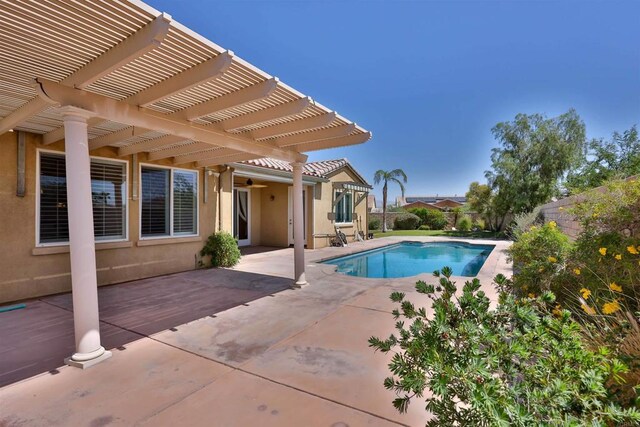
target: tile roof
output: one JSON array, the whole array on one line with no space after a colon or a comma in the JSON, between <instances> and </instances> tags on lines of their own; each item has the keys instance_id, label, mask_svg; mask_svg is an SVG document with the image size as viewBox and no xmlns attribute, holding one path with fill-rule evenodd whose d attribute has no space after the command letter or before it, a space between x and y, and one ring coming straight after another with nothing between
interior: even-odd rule
<instances>
[{"instance_id":1,"label":"tile roof","mask_svg":"<svg viewBox=\"0 0 640 427\"><path fill-rule=\"evenodd\" d=\"M303 170L303 174L316 177L325 178L333 172L347 165L350 165L346 158L329 160L306 163ZM260 159L247 160L239 163L271 169L289 172L293 172L292 167L288 162L270 158L258 158Z\"/></svg>"}]
</instances>

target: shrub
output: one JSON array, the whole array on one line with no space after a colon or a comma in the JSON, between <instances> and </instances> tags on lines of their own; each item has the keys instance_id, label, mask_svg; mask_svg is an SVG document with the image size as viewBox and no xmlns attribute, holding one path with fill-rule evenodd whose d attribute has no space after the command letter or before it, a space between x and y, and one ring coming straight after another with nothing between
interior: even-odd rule
<instances>
[{"instance_id":1,"label":"shrub","mask_svg":"<svg viewBox=\"0 0 640 427\"><path fill-rule=\"evenodd\" d=\"M542 225L544 221L541 214L541 210L538 206L531 212L518 214L514 216L512 223L507 233L512 240L517 241L523 233L529 231L532 226Z\"/></svg>"},{"instance_id":2,"label":"shrub","mask_svg":"<svg viewBox=\"0 0 640 427\"><path fill-rule=\"evenodd\" d=\"M390 299L400 306L393 310L398 335L392 335L387 339L370 337L368 345L384 353L393 352L389 366L392 375L384 380L384 386L398 395L393 404L398 411L405 412L412 399L425 398L426 408L434 417L427 422L427 426L456 425L460 426L607 425L631 425L640 422L640 412L633 408L624 409L608 399L606 381L617 380L627 367L620 361L607 357L607 350L590 351L582 342L579 325L572 320L569 311L552 311L556 297L549 291L536 298L516 299L513 295L502 293L496 309L490 311L490 303L477 279L465 283L459 298L455 284L450 280L451 270L446 267L433 275L440 280L436 286L421 281L416 284L416 290L432 299L431 314L424 308L417 308L400 292L393 292ZM497 284L505 281L504 277L496 277Z\"/></svg>"},{"instance_id":3,"label":"shrub","mask_svg":"<svg viewBox=\"0 0 640 427\"><path fill-rule=\"evenodd\" d=\"M627 312L632 320L632 313L640 310L640 181L619 180L610 182L605 185L605 191L593 190L582 195L582 199L570 212L580 224L583 230L575 242L575 247L567 264L567 274L564 280L556 285L564 291L558 297L563 297L568 304L572 301L589 314L594 312L605 315L604 305L607 304L607 312L614 309Z\"/></svg>"},{"instance_id":4,"label":"shrub","mask_svg":"<svg viewBox=\"0 0 640 427\"><path fill-rule=\"evenodd\" d=\"M458 207L453 208L451 211L453 215L453 223L456 224L457 224L460 217L464 214L465 210L463 207L458 206Z\"/></svg>"},{"instance_id":5,"label":"shrub","mask_svg":"<svg viewBox=\"0 0 640 427\"><path fill-rule=\"evenodd\" d=\"M470 217L468 216L463 216L458 220L457 225L457 229L461 231L470 231L472 227L472 221Z\"/></svg>"},{"instance_id":6,"label":"shrub","mask_svg":"<svg viewBox=\"0 0 640 427\"><path fill-rule=\"evenodd\" d=\"M421 223L423 225L427 225L433 230L441 230L445 228L448 223L445 215L442 211L438 210L422 208L415 208L410 210L410 212L420 217Z\"/></svg>"},{"instance_id":7,"label":"shrub","mask_svg":"<svg viewBox=\"0 0 640 427\"><path fill-rule=\"evenodd\" d=\"M564 266L571 247L568 237L562 233L553 221L541 226L533 226L526 232L521 235L518 241L514 242L508 250L509 257L513 262L515 273L513 279L513 283L516 293L520 295L531 293L537 294L550 289L555 279L564 273Z\"/></svg>"},{"instance_id":8,"label":"shrub","mask_svg":"<svg viewBox=\"0 0 640 427\"><path fill-rule=\"evenodd\" d=\"M473 221L472 229L480 231L485 230L486 225L484 220L480 218L477 218L477 219Z\"/></svg>"},{"instance_id":9,"label":"shrub","mask_svg":"<svg viewBox=\"0 0 640 427\"><path fill-rule=\"evenodd\" d=\"M377 218L373 218L369 220L368 227L369 230L377 230L381 229L381 220Z\"/></svg>"},{"instance_id":10,"label":"shrub","mask_svg":"<svg viewBox=\"0 0 640 427\"><path fill-rule=\"evenodd\" d=\"M424 231L426 231L431 230L430 226L426 225L420 225L418 229Z\"/></svg>"},{"instance_id":11,"label":"shrub","mask_svg":"<svg viewBox=\"0 0 640 427\"><path fill-rule=\"evenodd\" d=\"M604 187L604 191L593 190L583 195L584 199L579 203L571 211L579 222L586 233L611 233L620 234L626 237L640 238L640 179L633 180L619 180L608 182Z\"/></svg>"},{"instance_id":12,"label":"shrub","mask_svg":"<svg viewBox=\"0 0 640 427\"><path fill-rule=\"evenodd\" d=\"M607 182L604 191L595 190L581 195L582 201L569 211L581 225L583 231L578 237L568 262L565 276L555 284L561 304L574 312L584 326L586 337L595 345L608 345L616 355L630 365L631 372L624 375L627 383L616 387L616 395L622 403L633 401L636 397L633 387L640 383L640 181L619 181Z\"/></svg>"},{"instance_id":13,"label":"shrub","mask_svg":"<svg viewBox=\"0 0 640 427\"><path fill-rule=\"evenodd\" d=\"M236 241L233 236L229 233L222 231L213 234L209 236L205 245L199 254L204 257L209 255L212 267L230 267L234 266L239 262L241 255Z\"/></svg>"},{"instance_id":14,"label":"shrub","mask_svg":"<svg viewBox=\"0 0 640 427\"><path fill-rule=\"evenodd\" d=\"M397 216L394 220L394 230L413 230L417 229L420 223L420 219L418 216L411 213L404 213L406 214L401 214Z\"/></svg>"}]
</instances>

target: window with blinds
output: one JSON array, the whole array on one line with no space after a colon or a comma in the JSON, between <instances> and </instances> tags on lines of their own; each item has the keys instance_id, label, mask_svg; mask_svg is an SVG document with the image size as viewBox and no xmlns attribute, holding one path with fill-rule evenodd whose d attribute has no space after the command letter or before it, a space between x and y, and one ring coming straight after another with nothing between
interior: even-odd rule
<instances>
[{"instance_id":1,"label":"window with blinds","mask_svg":"<svg viewBox=\"0 0 640 427\"><path fill-rule=\"evenodd\" d=\"M97 241L126 239L126 163L96 159L91 159L91 183L94 229L94 234ZM40 152L39 197L39 244L68 242L69 238L67 208L66 167L64 154Z\"/></svg>"},{"instance_id":2,"label":"window with blinds","mask_svg":"<svg viewBox=\"0 0 640 427\"><path fill-rule=\"evenodd\" d=\"M141 170L141 182L142 186L141 203L141 237L163 237L178 235L192 235L197 234L198 210L197 183L198 179L197 172L165 168L158 168L143 166Z\"/></svg>"},{"instance_id":3,"label":"window with blinds","mask_svg":"<svg viewBox=\"0 0 640 427\"><path fill-rule=\"evenodd\" d=\"M39 179L40 183L39 202L39 243L53 243L68 242L69 238L67 208L66 168L64 155L40 153L40 174Z\"/></svg>"},{"instance_id":4,"label":"window with blinds","mask_svg":"<svg viewBox=\"0 0 640 427\"><path fill-rule=\"evenodd\" d=\"M335 221L338 223L348 223L352 222L352 212L353 208L352 203L352 193L348 191L336 205L335 208ZM341 195L342 191L336 191L335 195L336 199Z\"/></svg>"},{"instance_id":5,"label":"window with blinds","mask_svg":"<svg viewBox=\"0 0 640 427\"><path fill-rule=\"evenodd\" d=\"M91 183L94 229L94 233L96 241L126 238L126 204L127 200L126 185L126 163L112 162L94 159L91 162Z\"/></svg>"},{"instance_id":6,"label":"window with blinds","mask_svg":"<svg viewBox=\"0 0 640 427\"><path fill-rule=\"evenodd\" d=\"M197 173L191 172L174 170L173 177L173 226L174 234L197 234L197 195L196 191L197 185Z\"/></svg>"},{"instance_id":7,"label":"window with blinds","mask_svg":"<svg viewBox=\"0 0 640 427\"><path fill-rule=\"evenodd\" d=\"M170 190L170 170L144 167L141 170L141 183L142 187L141 202L141 235L145 237L166 236L170 235L170 220L169 216Z\"/></svg>"}]
</instances>

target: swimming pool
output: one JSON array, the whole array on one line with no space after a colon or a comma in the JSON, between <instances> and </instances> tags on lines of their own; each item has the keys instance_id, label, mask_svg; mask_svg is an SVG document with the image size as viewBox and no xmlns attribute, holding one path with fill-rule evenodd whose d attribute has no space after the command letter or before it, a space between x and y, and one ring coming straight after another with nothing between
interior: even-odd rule
<instances>
[{"instance_id":1,"label":"swimming pool","mask_svg":"<svg viewBox=\"0 0 640 427\"><path fill-rule=\"evenodd\" d=\"M451 267L455 276L473 277L477 275L487 258L495 246L470 244L463 242L401 242L396 244L347 256L326 260L321 263L336 265L338 272L353 276L373 278L397 278L414 276L423 273L430 273L445 266Z\"/></svg>"}]
</instances>

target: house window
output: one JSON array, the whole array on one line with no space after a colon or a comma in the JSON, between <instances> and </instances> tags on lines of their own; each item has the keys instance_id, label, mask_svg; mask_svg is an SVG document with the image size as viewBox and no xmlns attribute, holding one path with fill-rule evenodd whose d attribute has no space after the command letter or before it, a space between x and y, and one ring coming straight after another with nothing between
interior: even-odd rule
<instances>
[{"instance_id":1,"label":"house window","mask_svg":"<svg viewBox=\"0 0 640 427\"><path fill-rule=\"evenodd\" d=\"M352 199L352 193L348 190L343 197L336 203L335 208L335 219L336 223L348 223L352 222L352 212L353 208ZM336 200L342 194L342 190L338 190L335 194Z\"/></svg>"},{"instance_id":2,"label":"house window","mask_svg":"<svg viewBox=\"0 0 640 427\"><path fill-rule=\"evenodd\" d=\"M198 213L197 186L197 172L165 168L141 167L141 237L161 237L197 234Z\"/></svg>"},{"instance_id":3,"label":"house window","mask_svg":"<svg viewBox=\"0 0 640 427\"><path fill-rule=\"evenodd\" d=\"M94 233L96 241L117 240L126 239L126 163L92 158L90 163L91 185L93 211ZM66 168L64 154L40 152L39 193L39 244L60 243L67 243L69 238L67 207Z\"/></svg>"},{"instance_id":4,"label":"house window","mask_svg":"<svg viewBox=\"0 0 640 427\"><path fill-rule=\"evenodd\" d=\"M197 173L191 172L174 170L173 175L173 190L174 234L197 234Z\"/></svg>"}]
</instances>

